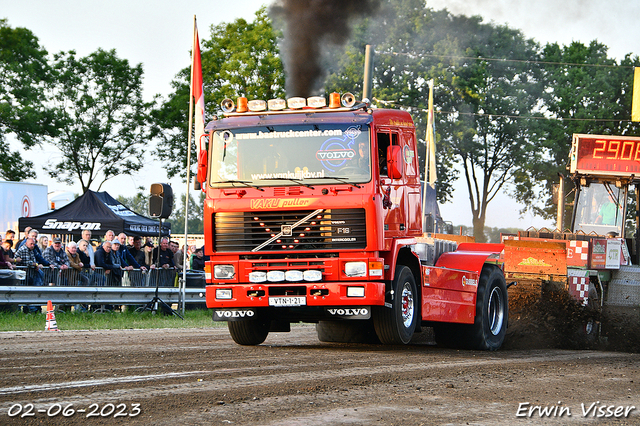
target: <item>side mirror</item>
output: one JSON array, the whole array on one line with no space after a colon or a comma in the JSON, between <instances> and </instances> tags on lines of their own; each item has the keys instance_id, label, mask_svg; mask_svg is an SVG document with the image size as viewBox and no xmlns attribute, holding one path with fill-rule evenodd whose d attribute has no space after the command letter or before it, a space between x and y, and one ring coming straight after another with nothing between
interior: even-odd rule
<instances>
[{"instance_id":1,"label":"side mirror","mask_svg":"<svg viewBox=\"0 0 640 426\"><path fill-rule=\"evenodd\" d=\"M197 181L201 186L206 181L207 173L208 156L206 150L201 150L198 155L197 177Z\"/></svg>"},{"instance_id":2,"label":"side mirror","mask_svg":"<svg viewBox=\"0 0 640 426\"><path fill-rule=\"evenodd\" d=\"M403 174L403 169L404 161L402 149L400 146L392 145L387 148L387 162L388 176L392 179L400 179Z\"/></svg>"}]
</instances>

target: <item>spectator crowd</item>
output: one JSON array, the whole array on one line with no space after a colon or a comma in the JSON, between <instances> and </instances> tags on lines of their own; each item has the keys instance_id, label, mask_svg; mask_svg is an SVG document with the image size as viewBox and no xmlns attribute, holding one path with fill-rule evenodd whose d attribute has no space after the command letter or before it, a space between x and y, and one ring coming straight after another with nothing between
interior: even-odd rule
<instances>
[{"instance_id":1,"label":"spectator crowd","mask_svg":"<svg viewBox=\"0 0 640 426\"><path fill-rule=\"evenodd\" d=\"M179 243L166 237L161 237L158 246L154 246L153 240L148 237L143 241L142 236L127 236L124 232L117 235L109 229L100 240L94 239L91 230L83 230L79 241L68 241L65 246L61 237L54 235L51 239L45 235L39 235L38 230L27 227L24 231L24 237L16 241L16 231L7 230L1 241L0 250L0 269L14 269L19 266L33 269L28 285L44 285L45 275L43 271L56 269L68 279L75 281L86 282L86 276L83 280L82 271L102 268L106 277L117 285L123 275L123 271L139 270L144 272L158 268L183 270L184 248L180 249ZM204 271L203 247L198 249L194 246L188 246L187 251L188 269Z\"/></svg>"}]
</instances>

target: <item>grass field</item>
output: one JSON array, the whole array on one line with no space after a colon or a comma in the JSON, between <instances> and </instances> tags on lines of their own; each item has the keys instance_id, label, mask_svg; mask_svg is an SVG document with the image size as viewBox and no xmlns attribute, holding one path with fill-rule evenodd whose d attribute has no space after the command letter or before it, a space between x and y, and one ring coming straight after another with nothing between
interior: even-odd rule
<instances>
[{"instance_id":1,"label":"grass field","mask_svg":"<svg viewBox=\"0 0 640 426\"><path fill-rule=\"evenodd\" d=\"M227 326L222 322L213 322L211 310L185 310L184 321L175 315L166 315L159 312L155 314L151 312L133 312L125 309L125 312L107 312L101 313L79 312L56 312L55 317L58 329L63 330L90 330L123 329L169 328L205 328ZM37 331L45 329L46 321L46 312L25 314L21 312L0 312L0 332L15 331Z\"/></svg>"}]
</instances>

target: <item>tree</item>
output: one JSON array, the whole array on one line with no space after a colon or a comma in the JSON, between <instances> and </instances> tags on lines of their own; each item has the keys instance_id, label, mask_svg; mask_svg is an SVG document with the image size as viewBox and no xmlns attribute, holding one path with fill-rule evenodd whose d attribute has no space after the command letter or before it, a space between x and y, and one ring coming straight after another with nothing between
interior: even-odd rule
<instances>
[{"instance_id":1,"label":"tree","mask_svg":"<svg viewBox=\"0 0 640 426\"><path fill-rule=\"evenodd\" d=\"M42 141L43 137L57 134L56 113L46 105L46 90L52 79L51 68L47 61L47 52L39 44L38 40L29 29L21 28L11 28L5 19L0 19L0 153L0 178L8 180L18 181L35 176L32 161L22 159L19 153L11 152L6 138L7 134L13 134L26 148L30 148Z\"/></svg>"},{"instance_id":2,"label":"tree","mask_svg":"<svg viewBox=\"0 0 640 426\"><path fill-rule=\"evenodd\" d=\"M59 136L51 138L51 143L59 149L61 156L47 166L48 173L60 182L72 183L79 181L84 192L96 184L98 191L106 180L119 175L132 175L143 166L144 150L151 138L151 128L148 119L152 104L142 100L142 80L143 72L141 64L131 67L126 59L118 59L115 50L106 51L99 49L85 58L77 58L74 51L54 55L54 65L57 81L53 94L53 101L62 116L63 124Z\"/></svg>"},{"instance_id":3,"label":"tree","mask_svg":"<svg viewBox=\"0 0 640 426\"><path fill-rule=\"evenodd\" d=\"M484 229L488 204L510 184L531 179L529 165L540 153L528 128L522 125L518 117L534 115L541 92L540 71L533 63L537 58L537 46L533 41L524 39L520 32L501 26L481 25L479 21L474 32L484 41L467 48L466 55L479 58L475 60L464 60L463 66L458 66L448 83L453 90L449 99L451 115L443 127L450 130L441 138L449 147L463 171L471 207L474 236L478 242L486 241ZM481 59L510 57L509 62L491 62Z\"/></svg>"},{"instance_id":4,"label":"tree","mask_svg":"<svg viewBox=\"0 0 640 426\"><path fill-rule=\"evenodd\" d=\"M266 100L284 96L284 73L277 46L278 33L274 31L264 7L257 11L255 20L249 23L242 19L211 27L211 36L209 40L202 39L201 56L207 118L211 118L215 107L225 98L235 98L242 95L249 98ZM169 178L176 175L187 176L185 167L187 155L189 94L190 88L190 66L179 72L172 84L174 91L152 114L161 138L157 152L160 159L165 162ZM195 152L195 140L191 152ZM194 154L191 162L196 162Z\"/></svg>"},{"instance_id":5,"label":"tree","mask_svg":"<svg viewBox=\"0 0 640 426\"><path fill-rule=\"evenodd\" d=\"M188 225L188 234L204 234L204 225L203 221L205 193L200 191L199 197L199 201L195 202L191 192L189 196ZM176 200L180 200L180 208L174 208L172 214L169 219L172 225L172 234L183 234L184 232L185 197L183 193L182 196L177 195ZM173 202L175 206L179 203Z\"/></svg>"},{"instance_id":6,"label":"tree","mask_svg":"<svg viewBox=\"0 0 640 426\"><path fill-rule=\"evenodd\" d=\"M143 187L138 187L137 192L134 196L130 197L118 196L116 199L125 206L136 213L143 216L148 217L149 215L148 211L149 201L149 195L146 194Z\"/></svg>"},{"instance_id":7,"label":"tree","mask_svg":"<svg viewBox=\"0 0 640 426\"><path fill-rule=\"evenodd\" d=\"M556 207L552 200L552 185L558 183L558 173L566 174L573 133L616 135L640 135L640 125L630 122L633 78L633 66L640 66L640 58L627 55L619 64L607 55L608 47L594 40L587 46L577 41L565 46L560 46L556 43L547 44L542 51L541 60L545 62L542 78L545 89L541 96L548 120L536 120L526 124L538 135L539 147L543 155L530 164L535 184L528 182L518 184L517 198L537 214L546 218L555 218Z\"/></svg>"}]
</instances>

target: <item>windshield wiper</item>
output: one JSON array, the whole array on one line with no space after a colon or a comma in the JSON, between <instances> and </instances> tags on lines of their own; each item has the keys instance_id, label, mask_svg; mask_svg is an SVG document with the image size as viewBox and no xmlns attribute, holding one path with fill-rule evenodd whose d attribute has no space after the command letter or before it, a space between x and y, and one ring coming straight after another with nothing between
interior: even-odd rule
<instances>
[{"instance_id":1,"label":"windshield wiper","mask_svg":"<svg viewBox=\"0 0 640 426\"><path fill-rule=\"evenodd\" d=\"M311 189L315 189L312 185L308 184L296 179L290 178L284 178L280 177L278 178L271 178L261 179L264 180L268 181L273 180L285 180L290 181L303 186L307 187Z\"/></svg>"},{"instance_id":2,"label":"windshield wiper","mask_svg":"<svg viewBox=\"0 0 640 426\"><path fill-rule=\"evenodd\" d=\"M326 177L317 177L313 179L331 179L336 180L343 183L350 185L357 188L361 188L361 185L359 185L355 183L350 182L348 179L339 177L328 177L324 176Z\"/></svg>"},{"instance_id":3,"label":"windshield wiper","mask_svg":"<svg viewBox=\"0 0 640 426\"><path fill-rule=\"evenodd\" d=\"M261 191L264 191L264 189L256 185L251 183L250 181L234 180L226 180L224 181L210 182L210 185L219 184L229 183L233 184L237 183L245 185L247 187L251 187L257 189Z\"/></svg>"}]
</instances>

